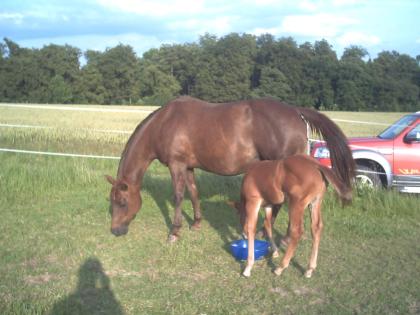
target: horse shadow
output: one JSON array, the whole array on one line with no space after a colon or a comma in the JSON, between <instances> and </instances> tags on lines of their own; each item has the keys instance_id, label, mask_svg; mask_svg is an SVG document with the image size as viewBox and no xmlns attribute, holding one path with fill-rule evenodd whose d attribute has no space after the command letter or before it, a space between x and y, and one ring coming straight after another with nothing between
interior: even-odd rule
<instances>
[{"instance_id":1,"label":"horse shadow","mask_svg":"<svg viewBox=\"0 0 420 315\"><path fill-rule=\"evenodd\" d=\"M238 200L240 195L241 176L221 176L200 171L195 175L198 188L203 220L207 221L218 233L222 240L227 243L236 238L241 234L241 228L239 222L239 217L234 209L226 203L227 201ZM161 212L169 233L171 229L174 212L173 191L170 177L155 176L147 172L144 177L142 190L147 192L152 198ZM193 213L188 191L186 189L182 209L184 221L182 232L194 222Z\"/></svg>"},{"instance_id":2,"label":"horse shadow","mask_svg":"<svg viewBox=\"0 0 420 315\"><path fill-rule=\"evenodd\" d=\"M68 296L61 299L54 304L49 315L63 315L78 314L82 315L86 314L117 315L121 315L125 314L121 306L110 287L110 281L107 275L106 275L100 262L97 258L89 258L80 266L79 271L78 284L76 290Z\"/></svg>"},{"instance_id":3,"label":"horse shadow","mask_svg":"<svg viewBox=\"0 0 420 315\"><path fill-rule=\"evenodd\" d=\"M242 237L242 229L237 211L228 205L227 201L232 201L239 200L242 176L222 176L209 173L202 171L196 172L196 182L198 187L202 213L202 217L219 235L224 244L222 247L227 253L230 253L230 243L234 240ZM156 176L150 173L146 173L143 180L143 190L148 192L160 210L169 233L172 227L172 220L174 213L173 191L170 176ZM187 226L191 226L194 220L192 214L182 210L183 217L187 224L184 223L181 233L185 233ZM273 236L276 244L280 244L281 239L286 235L273 228ZM304 274L305 268L292 258L290 264ZM183 209L191 206L186 204L191 202L188 192L186 189L183 205ZM271 256L269 257L266 264L274 270L276 267L276 263ZM258 223L258 229L263 227L262 217L260 216ZM285 249L281 247L280 249L284 256ZM287 207L283 207L281 211L287 211ZM263 237L259 234L259 238Z\"/></svg>"}]
</instances>

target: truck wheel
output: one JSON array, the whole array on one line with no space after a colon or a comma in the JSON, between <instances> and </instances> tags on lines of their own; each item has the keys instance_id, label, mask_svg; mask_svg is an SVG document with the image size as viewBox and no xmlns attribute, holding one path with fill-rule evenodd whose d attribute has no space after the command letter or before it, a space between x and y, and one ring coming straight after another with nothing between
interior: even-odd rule
<instances>
[{"instance_id":1,"label":"truck wheel","mask_svg":"<svg viewBox=\"0 0 420 315\"><path fill-rule=\"evenodd\" d=\"M357 165L356 178L355 176L356 183L358 186L367 188L374 189L382 188L382 183L380 177L378 173L376 173L376 170L366 166L362 165Z\"/></svg>"}]
</instances>

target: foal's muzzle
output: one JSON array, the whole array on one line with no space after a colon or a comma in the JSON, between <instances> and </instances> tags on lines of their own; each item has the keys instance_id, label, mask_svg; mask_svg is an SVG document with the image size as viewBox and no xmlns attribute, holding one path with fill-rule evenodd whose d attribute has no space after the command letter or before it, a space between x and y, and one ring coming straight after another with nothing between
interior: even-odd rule
<instances>
[{"instance_id":1,"label":"foal's muzzle","mask_svg":"<svg viewBox=\"0 0 420 315\"><path fill-rule=\"evenodd\" d=\"M124 235L128 233L128 226L124 225L121 226L116 228L111 228L111 232L116 236L120 236Z\"/></svg>"}]
</instances>

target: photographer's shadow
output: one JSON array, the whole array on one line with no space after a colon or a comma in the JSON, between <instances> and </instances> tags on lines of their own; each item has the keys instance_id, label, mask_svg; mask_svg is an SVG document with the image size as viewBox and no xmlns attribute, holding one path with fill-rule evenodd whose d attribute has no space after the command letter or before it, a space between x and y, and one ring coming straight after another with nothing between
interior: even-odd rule
<instances>
[{"instance_id":1,"label":"photographer's shadow","mask_svg":"<svg viewBox=\"0 0 420 315\"><path fill-rule=\"evenodd\" d=\"M101 263L97 258L88 258L79 269L79 276L78 285L76 291L68 296L57 301L52 308L50 315L71 314L95 314L116 315L120 315L124 314L122 307L115 297L110 287L110 280L103 270Z\"/></svg>"}]
</instances>

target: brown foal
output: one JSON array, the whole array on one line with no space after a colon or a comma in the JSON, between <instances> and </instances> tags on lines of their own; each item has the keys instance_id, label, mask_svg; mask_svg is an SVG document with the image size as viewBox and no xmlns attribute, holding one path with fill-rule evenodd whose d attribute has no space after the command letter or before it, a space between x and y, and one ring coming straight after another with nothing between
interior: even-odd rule
<instances>
[{"instance_id":1,"label":"brown foal","mask_svg":"<svg viewBox=\"0 0 420 315\"><path fill-rule=\"evenodd\" d=\"M244 277L249 277L254 263L254 242L259 209L265 207L266 214L264 225L268 237L271 243L274 257L278 256L278 250L273 240L272 233L272 207L277 207L287 201L289 206L289 236L290 240L283 258L278 268L274 271L276 275L280 275L288 266L303 232L303 219L305 207L310 206L311 214L312 249L308 270L304 273L306 277L310 278L317 265L318 250L323 226L321 215L321 205L328 183L332 184L344 204L350 202L352 197L351 189L328 168L323 166L311 157L303 155L295 155L282 160L262 161L251 164L244 176L241 189L241 200L235 205L240 214L241 223L248 240L248 253L247 264L243 273Z\"/></svg>"}]
</instances>

